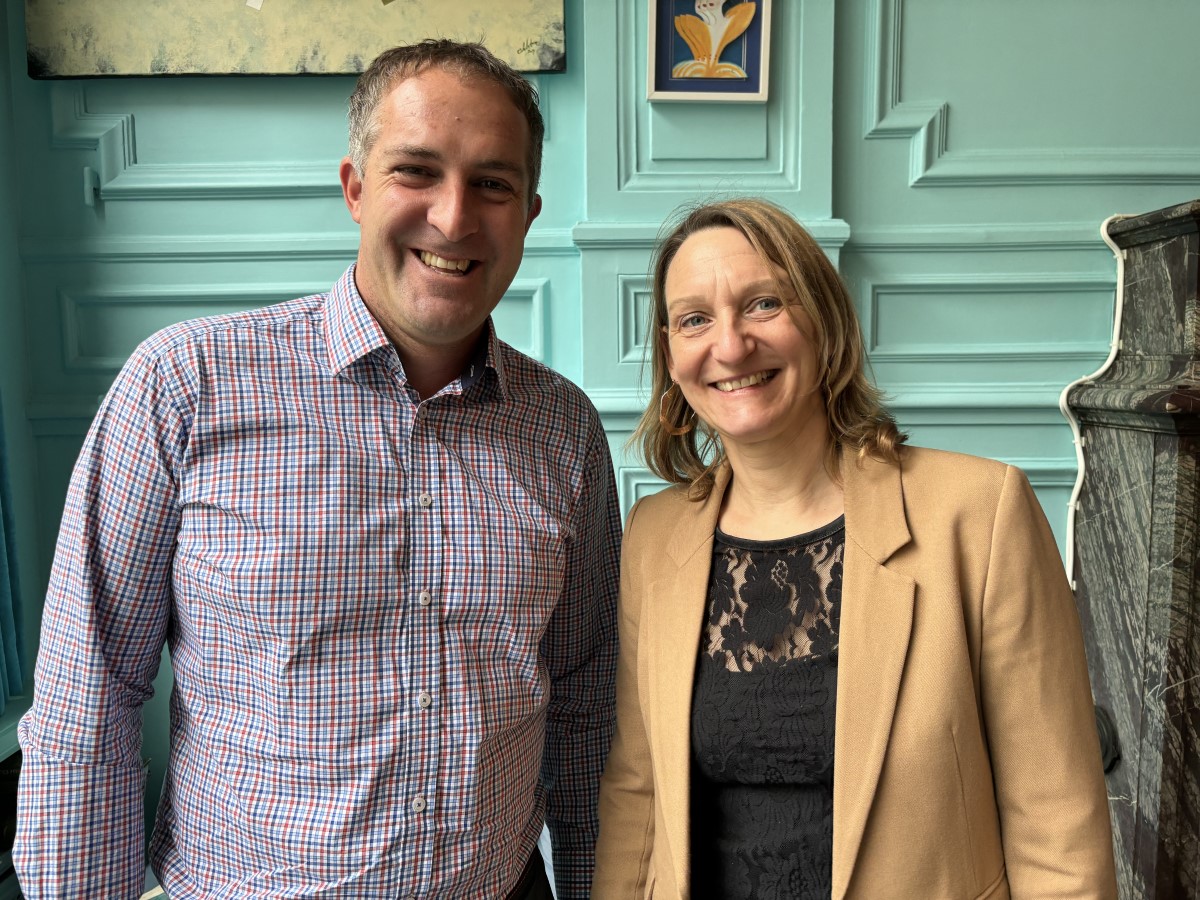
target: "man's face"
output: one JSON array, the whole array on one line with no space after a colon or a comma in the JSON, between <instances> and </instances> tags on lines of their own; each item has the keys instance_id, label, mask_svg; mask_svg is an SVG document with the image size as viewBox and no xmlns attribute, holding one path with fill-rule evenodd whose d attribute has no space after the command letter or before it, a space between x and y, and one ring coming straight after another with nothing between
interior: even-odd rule
<instances>
[{"instance_id":1,"label":"man's face","mask_svg":"<svg viewBox=\"0 0 1200 900\"><path fill-rule=\"evenodd\" d=\"M347 157L340 166L344 197L354 220L362 227L355 282L368 308L406 359L466 355L471 351L487 318L515 276L522 257L525 233L540 210L540 197L529 206L528 123L501 87L479 79L468 80L433 66L396 84L376 109L377 132L360 178Z\"/></svg>"}]
</instances>

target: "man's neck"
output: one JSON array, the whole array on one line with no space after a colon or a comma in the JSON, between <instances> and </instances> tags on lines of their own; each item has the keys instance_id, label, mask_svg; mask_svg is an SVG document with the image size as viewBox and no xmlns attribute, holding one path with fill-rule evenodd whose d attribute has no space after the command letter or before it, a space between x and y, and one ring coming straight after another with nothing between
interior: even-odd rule
<instances>
[{"instance_id":1,"label":"man's neck","mask_svg":"<svg viewBox=\"0 0 1200 900\"><path fill-rule=\"evenodd\" d=\"M488 330L486 325L479 336L461 347L430 348L426 347L407 347L398 342L393 343L402 364L408 384L415 390L421 401L432 397L456 379L474 374L470 369L480 366L486 359Z\"/></svg>"}]
</instances>

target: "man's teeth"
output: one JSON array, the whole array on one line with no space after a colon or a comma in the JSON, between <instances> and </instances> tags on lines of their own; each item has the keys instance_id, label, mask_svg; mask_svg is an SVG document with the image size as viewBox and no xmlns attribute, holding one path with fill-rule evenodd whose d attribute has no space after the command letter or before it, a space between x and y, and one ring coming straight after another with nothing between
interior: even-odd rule
<instances>
[{"instance_id":1,"label":"man's teeth","mask_svg":"<svg viewBox=\"0 0 1200 900\"><path fill-rule=\"evenodd\" d=\"M470 259L456 260L448 260L427 251L420 251L420 258L425 264L431 267L446 271L463 272L470 266Z\"/></svg>"},{"instance_id":2,"label":"man's teeth","mask_svg":"<svg viewBox=\"0 0 1200 900\"><path fill-rule=\"evenodd\" d=\"M770 373L766 372L760 372L755 374L746 376L739 379L724 381L720 381L716 383L717 389L723 392L727 392L747 387L764 382L770 377Z\"/></svg>"}]
</instances>

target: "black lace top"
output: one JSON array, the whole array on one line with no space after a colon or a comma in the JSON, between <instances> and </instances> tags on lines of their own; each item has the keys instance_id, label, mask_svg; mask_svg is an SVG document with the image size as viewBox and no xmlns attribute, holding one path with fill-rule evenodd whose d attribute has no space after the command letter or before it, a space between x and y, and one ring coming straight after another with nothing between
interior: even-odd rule
<instances>
[{"instance_id":1,"label":"black lace top","mask_svg":"<svg viewBox=\"0 0 1200 900\"><path fill-rule=\"evenodd\" d=\"M692 776L691 863L693 895L698 898L827 898L831 895L833 757L838 637L844 543L844 517L818 530L785 540L762 542L736 538L717 531L692 707Z\"/></svg>"}]
</instances>

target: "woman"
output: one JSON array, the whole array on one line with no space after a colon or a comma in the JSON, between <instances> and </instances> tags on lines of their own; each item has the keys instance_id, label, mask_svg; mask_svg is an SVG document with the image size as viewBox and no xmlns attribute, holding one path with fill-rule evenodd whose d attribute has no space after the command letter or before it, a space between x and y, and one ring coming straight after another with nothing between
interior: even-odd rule
<instances>
[{"instance_id":1,"label":"woman","mask_svg":"<svg viewBox=\"0 0 1200 900\"><path fill-rule=\"evenodd\" d=\"M658 247L653 269L652 371L657 404L644 415L636 433L650 469L675 486L634 505L623 548L617 730L601 788L601 821L594 898L901 898L1116 897L1109 818L1080 627L1052 534L1022 472L993 461L907 446L864 371L864 350L853 305L838 274L814 241L787 213L759 199L708 204L687 214Z\"/></svg>"}]
</instances>

